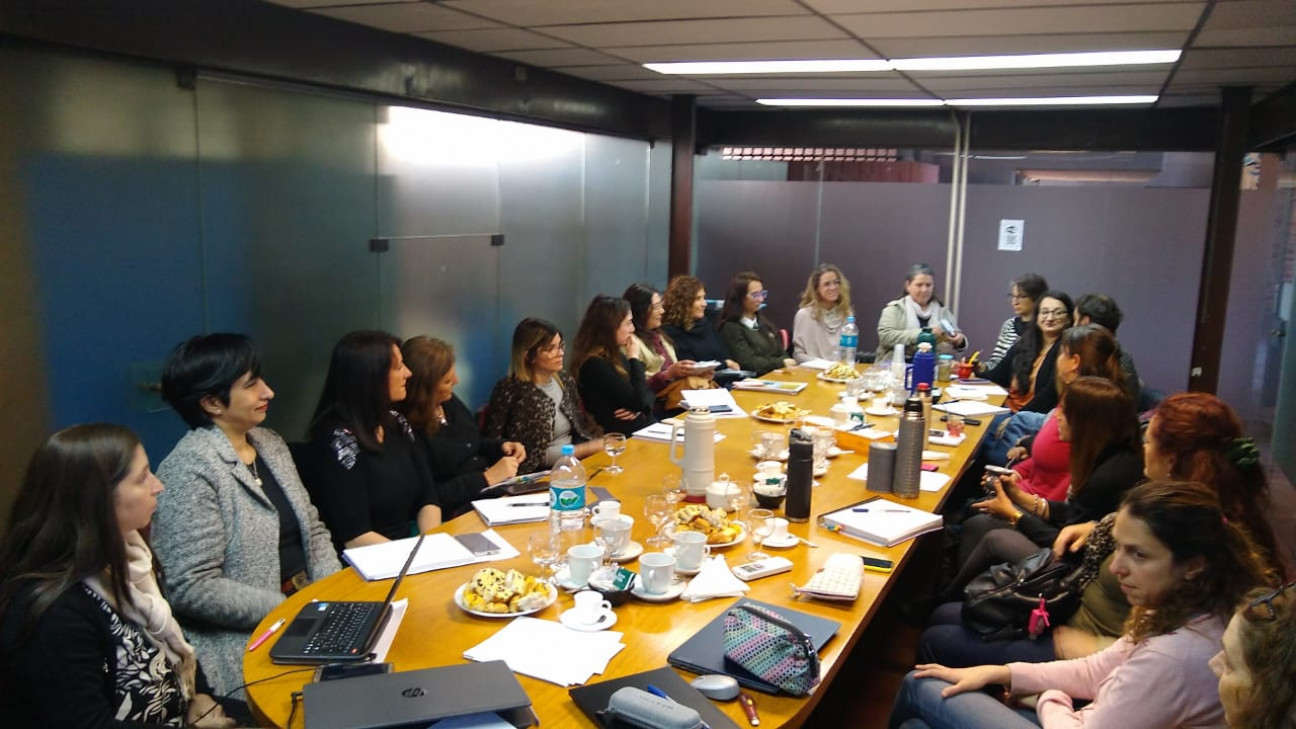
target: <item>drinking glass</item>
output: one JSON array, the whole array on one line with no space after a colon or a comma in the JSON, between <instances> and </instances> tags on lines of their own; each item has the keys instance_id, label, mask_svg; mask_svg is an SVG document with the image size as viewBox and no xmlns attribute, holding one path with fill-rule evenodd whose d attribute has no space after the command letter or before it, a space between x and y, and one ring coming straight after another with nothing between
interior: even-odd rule
<instances>
[{"instance_id":1,"label":"drinking glass","mask_svg":"<svg viewBox=\"0 0 1296 729\"><path fill-rule=\"evenodd\" d=\"M766 521L775 515L771 509L759 508L749 510L748 515L752 528L752 536L756 549L746 554L746 561L753 562L768 558L768 554L760 550L761 543L770 533L770 528Z\"/></svg>"},{"instance_id":2,"label":"drinking glass","mask_svg":"<svg viewBox=\"0 0 1296 729\"><path fill-rule=\"evenodd\" d=\"M604 554L603 561L603 566L612 566L614 555L625 549L629 541L630 532L628 527L621 522L622 517L614 519L604 519L594 522L594 542L603 549Z\"/></svg>"},{"instance_id":3,"label":"drinking glass","mask_svg":"<svg viewBox=\"0 0 1296 729\"><path fill-rule=\"evenodd\" d=\"M532 534L528 539L528 550L531 559L541 570L541 577L547 582L552 584L556 581L552 571L552 567L559 557L561 541L559 536L546 529L540 533Z\"/></svg>"},{"instance_id":4,"label":"drinking glass","mask_svg":"<svg viewBox=\"0 0 1296 729\"><path fill-rule=\"evenodd\" d=\"M645 498L644 514L654 526L653 535L646 540L648 545L656 547L661 547L669 544L671 540L662 534L662 529L671 518L673 511L672 505L666 494L651 494Z\"/></svg>"},{"instance_id":5,"label":"drinking glass","mask_svg":"<svg viewBox=\"0 0 1296 729\"><path fill-rule=\"evenodd\" d=\"M730 491L726 505L727 509L731 512L730 521L736 522L742 525L745 532L750 532L747 510L751 504L752 494L750 485L739 482L730 482Z\"/></svg>"},{"instance_id":6,"label":"drinking glass","mask_svg":"<svg viewBox=\"0 0 1296 729\"><path fill-rule=\"evenodd\" d=\"M676 507L683 499L685 495L680 476L675 474L666 475L662 480L662 492L666 497L671 507Z\"/></svg>"},{"instance_id":7,"label":"drinking glass","mask_svg":"<svg viewBox=\"0 0 1296 729\"><path fill-rule=\"evenodd\" d=\"M617 474L623 472L623 469L617 465L616 460L619 455L625 451L626 445L626 435L618 433L612 433L604 435L604 450L612 459L612 465L605 469L608 474Z\"/></svg>"}]
</instances>

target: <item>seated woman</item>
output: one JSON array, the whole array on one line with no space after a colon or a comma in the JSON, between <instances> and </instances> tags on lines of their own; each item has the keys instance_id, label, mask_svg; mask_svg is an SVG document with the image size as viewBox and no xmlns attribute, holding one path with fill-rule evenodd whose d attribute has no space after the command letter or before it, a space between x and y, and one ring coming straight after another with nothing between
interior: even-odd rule
<instances>
[{"instance_id":1,"label":"seated woman","mask_svg":"<svg viewBox=\"0 0 1296 729\"><path fill-rule=\"evenodd\" d=\"M1063 526L1096 520L1115 510L1124 492L1142 479L1143 465L1137 418L1132 401L1124 389L1105 379L1088 377L1076 379L1067 389L1056 413L1060 439L1070 442L1071 485L1066 499L1052 501L1022 492L1018 486L1020 475L1002 476L994 482L995 496L972 506L983 513L965 521L960 535L959 570L950 589L957 595L970 580L995 564L1018 560L1042 548L1051 546Z\"/></svg>"},{"instance_id":2,"label":"seated woman","mask_svg":"<svg viewBox=\"0 0 1296 729\"><path fill-rule=\"evenodd\" d=\"M441 524L440 502L424 449L418 446L414 432L404 416L392 408L406 398L410 370L404 366L399 340L384 331L359 331L346 334L334 347L321 396L309 427L309 442L304 446L299 464L303 479L333 536L337 549L365 546L408 537L415 531L427 532Z\"/></svg>"},{"instance_id":3,"label":"seated woman","mask_svg":"<svg viewBox=\"0 0 1296 729\"><path fill-rule=\"evenodd\" d=\"M716 327L706 319L706 292L701 281L693 276L681 275L671 279L663 298L664 308L662 330L671 340L679 358L700 362L718 361L723 363L727 369L740 370L739 364L731 358L728 348L720 337Z\"/></svg>"},{"instance_id":4,"label":"seated woman","mask_svg":"<svg viewBox=\"0 0 1296 729\"><path fill-rule=\"evenodd\" d=\"M824 263L817 266L810 276L794 319L792 342L794 359L799 363L814 359L836 361L840 342L840 329L848 316L854 315L850 302L850 283L835 264Z\"/></svg>"},{"instance_id":5,"label":"seated woman","mask_svg":"<svg viewBox=\"0 0 1296 729\"><path fill-rule=\"evenodd\" d=\"M888 303L882 310L878 324L879 346L877 352L877 361L891 357L896 344L904 344L906 359L911 359L923 328L930 328L937 340L937 353L950 353L965 349L967 345L966 337L959 331L953 313L946 309L940 301L934 298L934 271L928 264L921 263L912 265L904 281L905 295Z\"/></svg>"},{"instance_id":6,"label":"seated woman","mask_svg":"<svg viewBox=\"0 0 1296 729\"><path fill-rule=\"evenodd\" d=\"M0 547L0 697L0 714L14 727L230 727L236 725L215 702L194 654L160 589L148 543L139 531L148 526L163 485L150 471L148 459L137 437L121 425L94 424L73 426L53 434L32 456L14 503Z\"/></svg>"},{"instance_id":7,"label":"seated woman","mask_svg":"<svg viewBox=\"0 0 1296 729\"><path fill-rule=\"evenodd\" d=\"M1225 622L1245 592L1272 579L1245 530L1224 517L1214 491L1198 483L1153 480L1128 492L1115 519L1113 533L1117 546L1111 569L1133 607L1122 638L1102 652L1083 658L1062 661L953 668L924 663L906 677L894 705L889 726L920 727L1034 727L1038 724L980 690L992 684L1006 686L1015 697L1040 693L1036 706L1039 723L1046 727L1077 726L1140 728L1222 726L1223 713L1208 662L1218 650ZM1076 710L1077 699L1090 702Z\"/></svg>"},{"instance_id":8,"label":"seated woman","mask_svg":"<svg viewBox=\"0 0 1296 729\"><path fill-rule=\"evenodd\" d=\"M648 284L636 283L629 286L621 297L629 303L635 330L633 337L637 340L640 359L644 362L648 385L656 396L658 403L657 410L663 412L677 409L680 400L679 391L685 389L707 389L715 387L713 379L714 368L699 372L692 360L678 358L672 342L661 330L664 308L662 296Z\"/></svg>"},{"instance_id":9,"label":"seated woman","mask_svg":"<svg viewBox=\"0 0 1296 729\"><path fill-rule=\"evenodd\" d=\"M985 371L984 378L1011 390L1004 406L1015 412L1021 410L1045 414L1056 406L1058 399L1055 377L1055 367L1061 334L1072 325L1072 303L1070 297L1060 291L1049 291L1041 297L1035 315L1034 326L1028 327L1022 338L1015 342L998 365Z\"/></svg>"},{"instance_id":10,"label":"seated woman","mask_svg":"<svg viewBox=\"0 0 1296 729\"><path fill-rule=\"evenodd\" d=\"M778 329L760 311L764 304L768 292L764 290L761 278L755 272L743 272L735 275L731 281L720 317L719 331L729 350L742 369L749 370L761 375L778 368L795 366L796 360L786 356Z\"/></svg>"},{"instance_id":11,"label":"seated woman","mask_svg":"<svg viewBox=\"0 0 1296 729\"><path fill-rule=\"evenodd\" d=\"M416 336L406 341L402 347L404 362L412 373L407 383L407 396L401 408L421 444L425 448L443 512L452 516L466 510L473 499L482 498L482 490L517 475L519 465L526 457L526 447L519 442L481 436L474 413L452 392L458 381L453 348L444 341L424 336Z\"/></svg>"},{"instance_id":12,"label":"seated woman","mask_svg":"<svg viewBox=\"0 0 1296 729\"><path fill-rule=\"evenodd\" d=\"M1027 273L1013 280L1010 285L1009 299L1014 315L1006 320L1003 324L992 353L982 364L985 369L994 368L1005 356L1012 345L1020 338L1033 322L1034 312L1040 298L1048 289L1048 284L1044 277L1034 273Z\"/></svg>"},{"instance_id":13,"label":"seated woman","mask_svg":"<svg viewBox=\"0 0 1296 729\"><path fill-rule=\"evenodd\" d=\"M591 300L576 336L571 370L576 377L581 397L589 413L605 432L614 432L628 435L654 422L653 411L654 395L647 385L644 364L639 355L638 340L634 338L634 327L628 302L621 298L600 295ZM624 346L626 354L621 353Z\"/></svg>"},{"instance_id":14,"label":"seated woman","mask_svg":"<svg viewBox=\"0 0 1296 729\"><path fill-rule=\"evenodd\" d=\"M520 442L527 452L519 464L519 473L531 473L549 468L559 458L563 444L574 444L576 458L584 458L603 450L602 432L585 411L574 379L564 371L564 337L554 324L539 318L526 318L518 324L513 334L510 373L496 384L491 394L484 427L484 437Z\"/></svg>"},{"instance_id":15,"label":"seated woman","mask_svg":"<svg viewBox=\"0 0 1296 729\"><path fill-rule=\"evenodd\" d=\"M150 536L166 569L163 575L177 615L196 649L203 655L208 677L218 693L231 691L243 684L242 659L252 631L268 612L301 587L341 569L328 533L303 486L286 443L275 432L261 426L274 393L261 375L259 360L252 341L244 335L220 333L193 337L172 350L162 372L162 396L191 428L159 466L158 475L165 485Z\"/></svg>"},{"instance_id":16,"label":"seated woman","mask_svg":"<svg viewBox=\"0 0 1296 729\"><path fill-rule=\"evenodd\" d=\"M1258 589L1247 595L1231 619L1223 636L1221 652L1211 659L1210 666L1218 678L1218 690L1228 726L1232 729L1289 729L1296 725L1296 624L1296 583L1289 583L1277 589Z\"/></svg>"}]
</instances>

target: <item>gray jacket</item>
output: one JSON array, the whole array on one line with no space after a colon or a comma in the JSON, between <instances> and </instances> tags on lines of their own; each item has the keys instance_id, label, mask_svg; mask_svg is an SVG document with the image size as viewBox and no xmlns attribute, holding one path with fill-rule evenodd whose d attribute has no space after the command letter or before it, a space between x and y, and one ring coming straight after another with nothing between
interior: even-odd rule
<instances>
[{"instance_id":1,"label":"gray jacket","mask_svg":"<svg viewBox=\"0 0 1296 729\"><path fill-rule=\"evenodd\" d=\"M265 615L285 599L280 591L279 516L223 432L214 426L189 430L156 471L164 486L153 521L151 542L163 567L169 602L192 645L217 696L231 691L243 683L242 658L252 631ZM317 580L341 569L328 532L311 503L284 441L270 429L254 428L248 437L292 504L300 526L310 579Z\"/></svg>"},{"instance_id":2,"label":"gray jacket","mask_svg":"<svg viewBox=\"0 0 1296 729\"><path fill-rule=\"evenodd\" d=\"M891 356L896 344L905 344L905 358L912 358L921 328L908 328L904 301L906 297L902 297L888 303L883 309L879 318L878 327L879 344L876 355L876 361L881 362ZM957 328L957 321L949 310L938 304L932 316L934 322L943 317L948 319ZM943 336L936 347L936 354L953 353L956 349ZM961 351L967 347L966 335L957 351Z\"/></svg>"}]
</instances>

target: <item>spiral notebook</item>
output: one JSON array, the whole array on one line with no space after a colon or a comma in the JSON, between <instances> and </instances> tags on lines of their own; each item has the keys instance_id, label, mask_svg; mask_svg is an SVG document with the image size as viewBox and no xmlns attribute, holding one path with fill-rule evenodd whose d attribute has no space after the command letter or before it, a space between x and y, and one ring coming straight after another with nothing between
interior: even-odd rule
<instances>
[{"instance_id":1,"label":"spiral notebook","mask_svg":"<svg viewBox=\"0 0 1296 729\"><path fill-rule=\"evenodd\" d=\"M822 515L818 519L820 525L838 532L876 544L890 547L929 532L941 529L943 525L943 516L880 497L874 497Z\"/></svg>"}]
</instances>

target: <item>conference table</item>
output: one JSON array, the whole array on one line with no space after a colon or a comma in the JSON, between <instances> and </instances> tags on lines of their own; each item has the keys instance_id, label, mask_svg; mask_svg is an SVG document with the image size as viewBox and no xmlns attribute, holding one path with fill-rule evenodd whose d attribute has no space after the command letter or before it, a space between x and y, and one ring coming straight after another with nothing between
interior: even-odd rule
<instances>
[{"instance_id":1,"label":"conference table","mask_svg":"<svg viewBox=\"0 0 1296 729\"><path fill-rule=\"evenodd\" d=\"M841 622L841 629L821 651L821 684L810 696L802 698L753 692L763 727L796 727L805 722L874 617L892 585L914 551L915 539L887 549L816 526L816 516L874 496L861 481L846 476L867 460L866 446L834 458L813 491L811 521L791 524L791 533L818 544L764 552L786 557L796 564L791 572L749 582L747 597ZM409 605L387 657L399 672L468 662L462 653L494 634L507 621L473 616L457 607L452 594L484 565L476 564L407 576L396 599L408 598ZM591 683L667 666L667 655L733 604L733 597L698 602L646 602L633 599L614 610L625 647ZM622 473L596 472L589 484L607 489L635 519L632 538L643 544L654 528L643 514L644 496L662 492L665 477L681 473L668 457L668 445L632 437L618 460ZM278 727L303 724L301 706L294 712L292 695L312 679L312 673L270 662L268 645L245 655L244 668L249 703L261 723ZM804 585L835 551L887 558L896 564L891 575L866 571L859 598L852 602L833 602L795 597L789 583ZM391 580L367 582L349 568L304 588L269 613L252 634L259 635L280 618L291 620L309 600L383 600ZM753 432L775 429L790 430L792 425L774 425L748 417L716 419L717 430L726 437L716 445L715 474L728 473L734 481L751 482L755 469ZM738 405L749 413L766 403L783 399L823 417L840 398L845 385L819 380L817 370L798 367L767 374L762 379L806 382L808 386L795 396L733 390ZM593 726L568 695L568 688L518 674L543 726ZM974 454L991 419L987 415L979 426L967 426L968 437L956 448L929 447L950 454L950 459L934 462L951 479L939 492L922 492L915 500L881 495L928 511L937 511ZM526 551L528 535L549 525L545 522L495 527L522 555L489 566L538 574ZM443 524L438 530L455 534L483 531L487 527L474 511ZM724 555L730 566L742 563L756 545L750 540L712 553ZM557 602L532 617L553 620L573 605L573 596L561 590ZM716 704L740 726L748 725L737 701ZM590 473L610 463L609 456L599 453L583 461ZM896 417L867 417L879 429L895 431ZM638 570L633 560L624 566Z\"/></svg>"}]
</instances>

